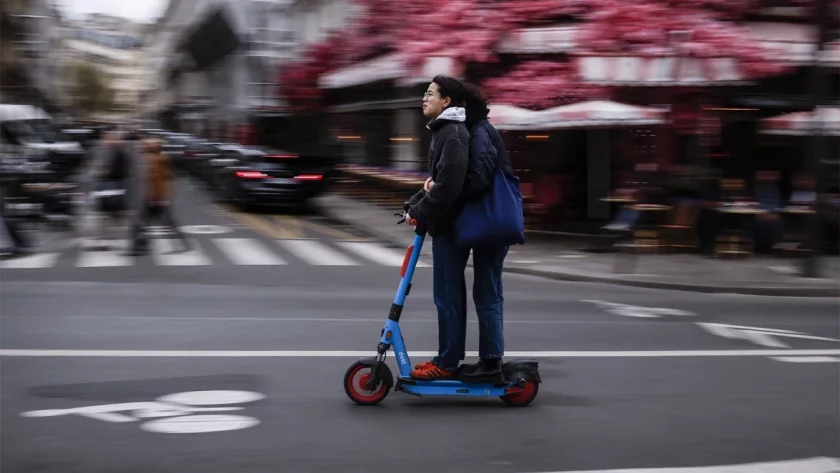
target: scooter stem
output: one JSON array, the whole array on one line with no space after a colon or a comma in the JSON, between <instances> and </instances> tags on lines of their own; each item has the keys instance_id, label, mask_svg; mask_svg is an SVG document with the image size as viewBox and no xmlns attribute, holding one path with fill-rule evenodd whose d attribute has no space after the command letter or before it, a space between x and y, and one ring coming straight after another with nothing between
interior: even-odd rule
<instances>
[{"instance_id":1,"label":"scooter stem","mask_svg":"<svg viewBox=\"0 0 840 473\"><path fill-rule=\"evenodd\" d=\"M405 264L405 268L394 300L394 304L400 306L404 305L405 300L410 287L412 278L420 255L425 237L423 234L415 234L413 243L409 248L411 251L407 264Z\"/></svg>"}]
</instances>

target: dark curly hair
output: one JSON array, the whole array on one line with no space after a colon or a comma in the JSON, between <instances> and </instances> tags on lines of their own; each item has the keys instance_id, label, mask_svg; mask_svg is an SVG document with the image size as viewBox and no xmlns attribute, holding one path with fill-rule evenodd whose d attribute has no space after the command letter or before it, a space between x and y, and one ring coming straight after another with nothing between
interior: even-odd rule
<instances>
[{"instance_id":1,"label":"dark curly hair","mask_svg":"<svg viewBox=\"0 0 840 473\"><path fill-rule=\"evenodd\" d=\"M463 85L463 100L466 111L466 120L465 124L470 131L479 121L487 118L489 114L489 110L487 100L482 90L474 84L465 82Z\"/></svg>"},{"instance_id":2,"label":"dark curly hair","mask_svg":"<svg viewBox=\"0 0 840 473\"><path fill-rule=\"evenodd\" d=\"M450 107L463 107L463 84L459 80L449 76L438 75L431 81L436 84L437 84L441 98L450 98L451 102Z\"/></svg>"}]
</instances>

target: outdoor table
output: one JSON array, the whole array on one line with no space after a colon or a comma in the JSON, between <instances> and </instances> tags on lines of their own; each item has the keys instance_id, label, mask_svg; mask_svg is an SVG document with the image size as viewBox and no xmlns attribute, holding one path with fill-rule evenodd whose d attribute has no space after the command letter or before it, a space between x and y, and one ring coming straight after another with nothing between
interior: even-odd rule
<instances>
[{"instance_id":1,"label":"outdoor table","mask_svg":"<svg viewBox=\"0 0 840 473\"><path fill-rule=\"evenodd\" d=\"M748 223L748 218L760 215L768 214L769 212L753 205L731 205L729 206L719 206L715 209L726 217L721 220L718 232L718 241L720 241L721 234L728 236L730 242L722 254L746 254L753 250L745 250L739 247L737 248L731 245L742 245L746 240L751 246L752 238ZM745 240L740 240L740 236L745 236Z\"/></svg>"},{"instance_id":2,"label":"outdoor table","mask_svg":"<svg viewBox=\"0 0 840 473\"><path fill-rule=\"evenodd\" d=\"M636 204L631 206L632 209L642 211L669 211L672 207L670 206L654 204Z\"/></svg>"}]
</instances>

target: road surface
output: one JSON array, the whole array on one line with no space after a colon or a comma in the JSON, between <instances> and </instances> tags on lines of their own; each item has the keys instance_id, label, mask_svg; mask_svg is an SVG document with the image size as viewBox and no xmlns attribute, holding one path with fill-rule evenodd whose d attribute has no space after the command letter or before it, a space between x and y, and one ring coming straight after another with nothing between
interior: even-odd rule
<instances>
[{"instance_id":1,"label":"road surface","mask_svg":"<svg viewBox=\"0 0 840 473\"><path fill-rule=\"evenodd\" d=\"M214 206L197 188L186 188L179 195L178 214L184 226L191 226L197 250L184 256L168 254L164 245L155 254L131 260L114 251L92 253L70 237L49 249L52 259L2 267L0 338L2 462L4 472L350 472L376 471L509 473L693 467L722 472L721 465L744 465L745 472L771 471L759 462L803 461L779 466L779 473L839 471L840 443L840 336L837 300L694 294L594 284L558 282L505 274L507 357L538 357L544 382L535 404L521 409L505 407L498 399L430 399L391 393L379 407L357 407L344 395L343 373L358 355L372 354L396 288L401 251L313 215L247 215ZM401 322L413 363L436 351L436 317L431 294L431 268L420 267ZM467 349L477 349L477 325L472 310Z\"/></svg>"}]
</instances>

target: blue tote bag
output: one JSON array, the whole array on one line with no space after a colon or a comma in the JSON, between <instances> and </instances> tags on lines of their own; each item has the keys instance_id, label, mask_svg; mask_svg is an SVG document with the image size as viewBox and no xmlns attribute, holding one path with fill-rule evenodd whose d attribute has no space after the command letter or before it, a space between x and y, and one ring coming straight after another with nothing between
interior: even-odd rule
<instances>
[{"instance_id":1,"label":"blue tote bag","mask_svg":"<svg viewBox=\"0 0 840 473\"><path fill-rule=\"evenodd\" d=\"M455 244L462 247L484 247L491 246L496 247L525 243L523 206L518 177L505 174L497 159L492 183L488 191L479 199L467 202L463 210L455 222ZM499 159L504 153L498 153Z\"/></svg>"}]
</instances>

